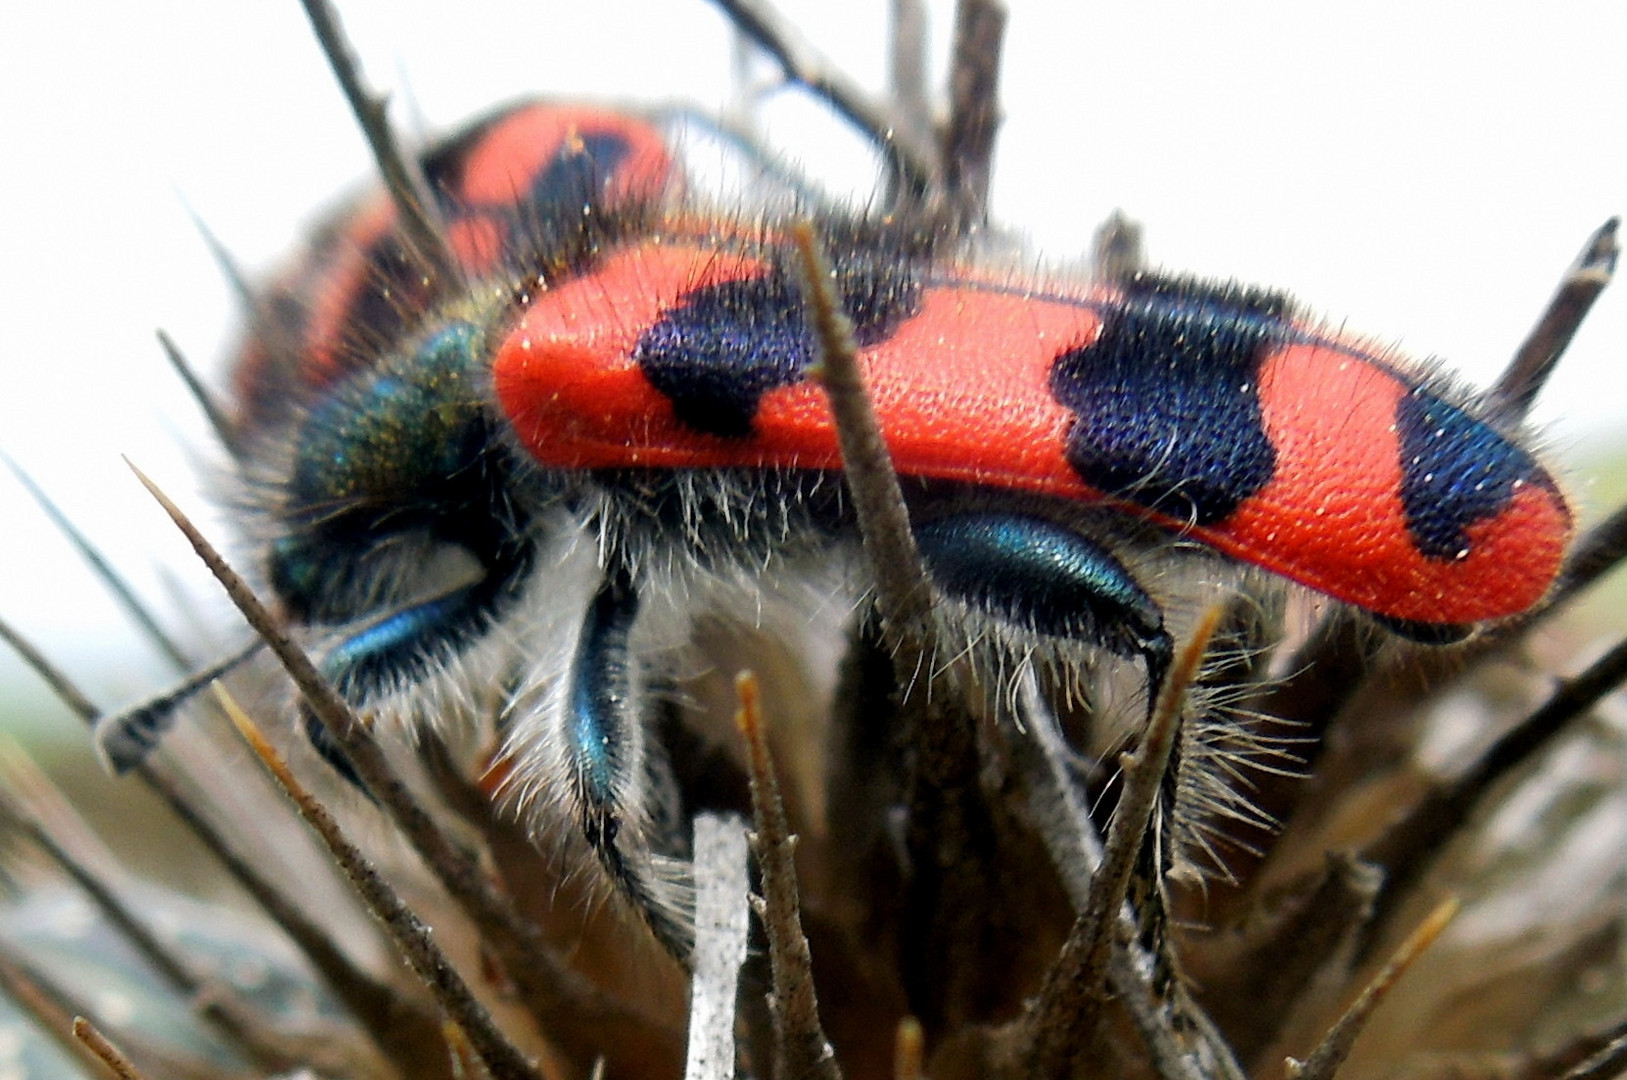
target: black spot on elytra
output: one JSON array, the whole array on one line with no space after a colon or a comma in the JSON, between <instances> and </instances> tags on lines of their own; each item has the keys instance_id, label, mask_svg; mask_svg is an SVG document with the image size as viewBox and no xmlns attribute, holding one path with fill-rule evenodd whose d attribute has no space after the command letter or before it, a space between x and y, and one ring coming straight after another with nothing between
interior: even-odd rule
<instances>
[{"instance_id":1,"label":"black spot on elytra","mask_svg":"<svg viewBox=\"0 0 1627 1080\"><path fill-rule=\"evenodd\" d=\"M615 175L632 150L625 139L612 133L582 133L576 143L562 148L552 161L533 180L530 187L530 198L533 205L545 212L553 208L566 213L599 202L607 179Z\"/></svg>"},{"instance_id":2,"label":"black spot on elytra","mask_svg":"<svg viewBox=\"0 0 1627 1080\"><path fill-rule=\"evenodd\" d=\"M1476 522L1496 516L1505 508L1520 482L1536 483L1552 489L1552 481L1533 458L1484 422L1422 389L1415 389L1398 401L1396 417L1402 470L1401 499L1410 541L1424 557L1448 561L1466 556L1471 546L1466 530Z\"/></svg>"},{"instance_id":3,"label":"black spot on elytra","mask_svg":"<svg viewBox=\"0 0 1627 1080\"><path fill-rule=\"evenodd\" d=\"M755 277L704 287L687 294L642 335L632 353L651 385L672 401L677 418L697 431L720 436L747 437L764 393L800 381L817 352L798 283L793 275L775 268ZM837 285L842 304L853 324L856 345L869 346L884 340L918 309L920 286L906 262L854 256L837 262Z\"/></svg>"},{"instance_id":4,"label":"black spot on elytra","mask_svg":"<svg viewBox=\"0 0 1627 1080\"><path fill-rule=\"evenodd\" d=\"M359 248L362 265L355 269L349 259L358 249L357 218L350 211L318 230L297 279L270 289L260 304L267 328L260 351L278 354L256 359L253 345L245 353L238 378L244 414L255 424L288 415L300 392L322 394L351 373L375 363L414 331L447 284L426 280L423 263L410 250L396 227ZM493 113L430 149L420 158L427 183L447 224L479 220L489 221L506 259L530 272L556 271L582 263L595 237L607 231L599 213L605 182L624 167L634 148L617 130L583 132L529 176L516 176L513 195L498 204L471 204L459 196L470 157L495 127L516 113L512 106ZM319 328L336 333L331 339L317 340L313 314L327 304L342 308ZM320 367L304 367L306 354L320 345L329 353Z\"/></svg>"},{"instance_id":5,"label":"black spot on elytra","mask_svg":"<svg viewBox=\"0 0 1627 1080\"><path fill-rule=\"evenodd\" d=\"M1272 479L1277 456L1261 423L1257 375L1264 358L1284 338L1288 302L1282 294L1215 286L1190 280L1140 276L1128 283L1122 304L1105 313L1101 334L1093 344L1060 354L1051 372L1051 391L1058 401L1076 414L1064 452L1069 463L1089 485L1109 494L1201 526L1221 521Z\"/></svg>"},{"instance_id":6,"label":"black spot on elytra","mask_svg":"<svg viewBox=\"0 0 1627 1080\"><path fill-rule=\"evenodd\" d=\"M584 131L563 146L530 177L515 176L512 196L500 204L464 202L455 195L463 186L463 172L469 156L493 125L513 114L505 113L471 130L424 159L425 174L449 223L484 218L494 222L505 246L513 243L518 229L558 219L567 225L602 203L606 181L619 170L633 151L627 139L615 132Z\"/></svg>"},{"instance_id":7,"label":"black spot on elytra","mask_svg":"<svg viewBox=\"0 0 1627 1080\"><path fill-rule=\"evenodd\" d=\"M721 436L748 436L761 397L771 390L798 382L813 358L814 347L800 298L782 275L771 275L725 282L691 292L642 335L632 354L651 384L672 401L678 419L697 430Z\"/></svg>"},{"instance_id":8,"label":"black spot on elytra","mask_svg":"<svg viewBox=\"0 0 1627 1080\"><path fill-rule=\"evenodd\" d=\"M563 243L550 235L538 241L533 223L557 223L563 232L579 225L588 209L601 203L604 183L624 163L631 149L625 139L613 133L591 133L559 149L554 158L530 178L517 177L513 200L498 205L466 203L457 196L469 156L497 123L511 115L505 112L472 127L425 155L422 161L426 180L448 225L483 219L493 223L500 247L515 248L523 237L530 247ZM411 253L399 231L393 229L364 249L365 266L357 290L340 321L348 332L340 359L347 370L358 365L356 358L372 357L405 337L413 329L412 318L431 307L436 285L426 280L421 262Z\"/></svg>"},{"instance_id":9,"label":"black spot on elytra","mask_svg":"<svg viewBox=\"0 0 1627 1080\"><path fill-rule=\"evenodd\" d=\"M421 264L410 252L399 233L392 231L382 236L365 250L366 268L362 282L340 324L348 330L347 340L341 345L351 353L363 357L374 356L401 340L410 329L408 312L421 312L431 299L431 288L420 268Z\"/></svg>"}]
</instances>

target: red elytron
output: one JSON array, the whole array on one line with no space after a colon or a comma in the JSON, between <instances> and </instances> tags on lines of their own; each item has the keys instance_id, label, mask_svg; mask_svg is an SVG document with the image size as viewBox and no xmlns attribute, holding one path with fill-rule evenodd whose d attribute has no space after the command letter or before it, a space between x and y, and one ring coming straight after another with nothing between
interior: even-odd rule
<instances>
[{"instance_id":1,"label":"red elytron","mask_svg":"<svg viewBox=\"0 0 1627 1080\"><path fill-rule=\"evenodd\" d=\"M445 221L448 243L461 269L473 281L526 271L516 264L545 253L534 249L550 243L549 227L587 204L609 210L644 200L677 184L677 168L658 130L634 115L595 107L526 103L479 121L426 156L422 164ZM399 233L397 212L383 191L373 191L318 233L301 263L259 301L261 321L246 344L234 372L236 397L245 423L252 425L287 405L288 395L318 393L379 356L435 304L437 285L428 280Z\"/></svg>"},{"instance_id":2,"label":"red elytron","mask_svg":"<svg viewBox=\"0 0 1627 1080\"><path fill-rule=\"evenodd\" d=\"M1538 602L1557 573L1571 532L1570 513L1550 477L1514 442L1424 389L1423 379L1359 343L1334 339L1269 312L1250 313L1266 337L1253 354L1216 361L1199 335L1161 353L1149 348L1139 359L1155 376L1138 385L1146 427L1167 426L1167 399L1187 392L1192 379L1236 376L1239 393L1254 399L1257 430L1214 426L1202 415L1185 416L1166 442L1169 458L1117 491L1091 482L1067 456L1071 432L1094 421L1064 405L1055 386L1059 357L1090 352L1133 299L1114 289L1026 291L935 266L895 330L860 353L872 396L897 467L904 475L1143 508L1225 552L1382 615L1419 623L1465 624L1511 615ZM719 239L705 245L681 239L640 242L604 255L587 273L531 298L514 320L492 360L497 397L522 444L546 467L562 469L841 468L833 424L818 384L800 378L766 389L755 401L746 431L718 434L680 416L672 394L651 383L639 354L653 329L693 298L722 286L771 279L785 253ZM1175 517L1180 491L1235 441L1251 434L1267 443L1275 458L1263 485L1225 476L1234 506L1222 515ZM1425 395L1453 422L1408 438L1407 403ZM1449 517L1462 542L1438 552L1418 537L1417 518ZM1411 508L1405 497L1409 474L1427 486L1439 472L1434 504ZM724 307L714 313L749 335L761 311ZM1167 302L1165 314L1191 304L1191 296ZM1230 315L1223 302L1204 315ZM774 363L759 353L746 364ZM695 379L718 377L696 367Z\"/></svg>"}]
</instances>

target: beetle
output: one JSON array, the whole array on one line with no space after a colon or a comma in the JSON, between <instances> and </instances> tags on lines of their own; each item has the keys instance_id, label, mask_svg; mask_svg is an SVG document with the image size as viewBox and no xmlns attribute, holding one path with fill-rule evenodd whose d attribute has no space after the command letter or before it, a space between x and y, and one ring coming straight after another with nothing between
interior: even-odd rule
<instances>
[{"instance_id":1,"label":"beetle","mask_svg":"<svg viewBox=\"0 0 1627 1080\"><path fill-rule=\"evenodd\" d=\"M794 217L811 218L828 253L928 571L977 662L994 671L1076 667L1104 655L1140 665L1150 708L1174 652L1159 569L1182 557L1236 561L1343 600L1410 638L1444 641L1537 604L1555 579L1572 530L1566 498L1525 435L1432 370L1313 321L1279 293L1147 272L1091 284L1003 268L963 238L902 219L825 207L741 215L686 194L678 158L648 119L632 112L527 102L488 115L422 155L457 274L437 279L380 196L342 212L316 239L307 258L260 299L258 320L234 368L233 444L261 550L260 574L288 618L318 640L329 677L357 705L426 713L456 694L500 693L518 801L560 805L658 936L682 952L680 806L652 717L675 652L706 612L760 605L819 581L837 610L863 610L870 581L842 484L833 421L808 373L819 350L785 232ZM343 756L309 715L311 740L342 770ZM119 751L115 728L102 742L127 767L146 742Z\"/></svg>"}]
</instances>

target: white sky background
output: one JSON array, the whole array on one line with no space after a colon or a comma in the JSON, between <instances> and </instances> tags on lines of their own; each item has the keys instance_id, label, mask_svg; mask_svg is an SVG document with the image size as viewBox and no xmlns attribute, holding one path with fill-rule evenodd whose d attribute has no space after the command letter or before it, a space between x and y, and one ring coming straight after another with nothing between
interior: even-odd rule
<instances>
[{"instance_id":1,"label":"white sky background","mask_svg":"<svg viewBox=\"0 0 1627 1080\"><path fill-rule=\"evenodd\" d=\"M1525 331L1589 231L1627 206L1627 6L1616 0L1546 5L1490 3L1013 2L1003 85L1006 119L995 181L994 212L1057 261L1079 257L1096 223L1117 206L1144 224L1155 264L1290 289L1312 308L1420 354L1441 355L1477 383L1490 379ZM0 312L0 447L24 464L173 620L187 617L166 600L166 571L218 613L213 587L118 461L126 452L191 508L203 508L194 453L208 438L151 336L162 326L217 380L233 323L232 300L183 209L188 202L249 268L267 271L323 206L368 171L366 153L294 0L149 2L11 5L0 18ZM721 17L701 0L433 4L348 0L342 11L374 85L389 86L437 133L499 101L534 93L646 103L680 100L713 111L730 100L730 41ZM0 612L49 649L106 705L145 693L167 677L9 475L0 478ZM1579 337L1539 413L1561 458L1627 435L1627 286L1617 285ZM883 80L884 3L785 0L785 7L820 49L872 87ZM772 142L815 174L865 192L872 173L855 140L833 123L810 132L819 111L788 96L768 117ZM0 657L0 687L21 685L10 655ZM941 47L951 5L934 3Z\"/></svg>"}]
</instances>

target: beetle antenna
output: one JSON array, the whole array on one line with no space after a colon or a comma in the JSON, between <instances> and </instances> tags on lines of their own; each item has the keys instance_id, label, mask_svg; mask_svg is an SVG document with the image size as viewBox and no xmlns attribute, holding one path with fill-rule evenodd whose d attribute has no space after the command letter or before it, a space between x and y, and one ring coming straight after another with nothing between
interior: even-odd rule
<instances>
[{"instance_id":1,"label":"beetle antenna","mask_svg":"<svg viewBox=\"0 0 1627 1080\"><path fill-rule=\"evenodd\" d=\"M157 745L164 732L173 724L177 710L216 680L253 657L265 644L258 638L248 646L192 674L151 698L116 713L106 714L96 721L92 738L103 759L115 774L125 774L140 764Z\"/></svg>"}]
</instances>

